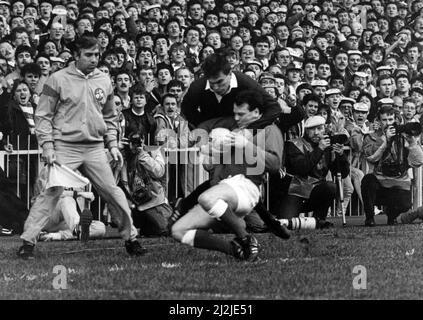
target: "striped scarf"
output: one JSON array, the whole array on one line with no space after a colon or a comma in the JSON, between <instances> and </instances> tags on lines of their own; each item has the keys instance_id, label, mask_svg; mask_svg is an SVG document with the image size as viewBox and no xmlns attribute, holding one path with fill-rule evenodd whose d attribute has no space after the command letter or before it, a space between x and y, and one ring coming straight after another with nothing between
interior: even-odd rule
<instances>
[{"instance_id":1,"label":"striped scarf","mask_svg":"<svg viewBox=\"0 0 423 320\"><path fill-rule=\"evenodd\" d=\"M26 106L24 106L20 105L20 109L21 109L28 123L29 127L31 133L33 133L35 129L34 115L34 111L33 107L29 104Z\"/></svg>"}]
</instances>

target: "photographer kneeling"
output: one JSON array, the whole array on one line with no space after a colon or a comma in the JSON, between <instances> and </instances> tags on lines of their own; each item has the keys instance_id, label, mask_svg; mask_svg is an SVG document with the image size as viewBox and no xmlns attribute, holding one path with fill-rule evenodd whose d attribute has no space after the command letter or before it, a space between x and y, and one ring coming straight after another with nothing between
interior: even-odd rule
<instances>
[{"instance_id":1,"label":"photographer kneeling","mask_svg":"<svg viewBox=\"0 0 423 320\"><path fill-rule=\"evenodd\" d=\"M410 123L399 127L395 122L395 109L391 106L382 106L379 111L378 116L380 127L377 131L366 136L363 143L363 150L368 162L374 166L373 173L365 175L362 181L362 193L365 215L366 213L365 226L375 226L374 215L374 205L385 205L385 212L388 217L388 225L396 224L396 218L399 214L408 210L412 206L411 195L411 179L407 172L410 167L417 167L423 165L423 153L421 145L418 143L421 130L421 125L418 123Z\"/></svg>"},{"instance_id":2,"label":"photographer kneeling","mask_svg":"<svg viewBox=\"0 0 423 320\"><path fill-rule=\"evenodd\" d=\"M137 133L132 133L129 137L129 151L127 157L128 182L129 192L125 192L130 201L133 203L132 216L135 228L140 228L140 234L147 236L163 236L168 235L168 219L172 212L165 195L165 161L160 148L156 146L152 147L145 146L143 138Z\"/></svg>"},{"instance_id":3,"label":"photographer kneeling","mask_svg":"<svg viewBox=\"0 0 423 320\"><path fill-rule=\"evenodd\" d=\"M338 171L344 179L349 173L349 164L346 157L343 153L343 144L339 143L331 143L331 138L325 134L325 119L320 116L312 116L307 119L304 126L305 130L304 136L299 138L288 141L286 145L286 169L288 174L292 176L287 195L282 200L278 218L290 219L288 218L298 217L300 212L306 212L313 211L313 216L317 221L316 228L323 228L331 227L333 225L326 221L327 213L336 196L336 184L330 181L326 181L326 177L330 169L334 176Z\"/></svg>"}]
</instances>

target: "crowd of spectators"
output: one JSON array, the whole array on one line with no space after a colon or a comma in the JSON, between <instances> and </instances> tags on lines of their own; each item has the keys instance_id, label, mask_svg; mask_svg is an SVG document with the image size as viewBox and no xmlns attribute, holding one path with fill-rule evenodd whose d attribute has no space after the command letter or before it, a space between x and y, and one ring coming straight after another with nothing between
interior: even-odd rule
<instances>
[{"instance_id":1,"label":"crowd of spectators","mask_svg":"<svg viewBox=\"0 0 423 320\"><path fill-rule=\"evenodd\" d=\"M45 82L49 75L67 66L73 59L73 41L86 32L97 37L100 48L99 69L110 76L115 89L115 103L120 115L120 141L135 137L144 144L154 145L166 142L174 147L188 147L193 144L187 138L187 133L209 118L198 112L192 100L192 83L204 77L203 63L213 54L223 55L230 64L231 72L242 73L258 83L280 107L280 118L276 121L284 137L288 158L291 152L296 153L294 141L308 134L309 129L321 124L314 118L310 125L307 120L318 115L324 119L324 135L347 135L352 160L349 173L343 175L344 200L336 209L345 213L354 189L365 208L367 226L374 225L373 214L375 205L390 205L388 223L393 224L396 216L410 208L411 166L417 167L423 163L419 138L407 131L401 136L393 124L422 123L423 105L423 1L371 0L164 0L1 0L0 8L0 134L6 149L35 148L34 113ZM307 167L290 158L280 180L272 180L278 191L270 195L272 213L281 218L290 218L281 194L289 194L290 182L283 182L285 178L301 175ZM402 190L400 204L382 201L372 193L376 189L383 193L384 189ZM317 180L327 178L313 172L322 162L321 154L311 165L318 166L306 174ZM280 121L294 114L301 114L299 121ZM172 130L176 133L174 140L163 134L163 129ZM156 166L156 179L162 178L163 168ZM17 168L10 168L11 177L17 179ZM324 149L331 146L327 143L319 146ZM20 166L24 169L27 165L24 159ZM401 169L388 168L388 163ZM20 177L22 184L28 177Z\"/></svg>"}]
</instances>

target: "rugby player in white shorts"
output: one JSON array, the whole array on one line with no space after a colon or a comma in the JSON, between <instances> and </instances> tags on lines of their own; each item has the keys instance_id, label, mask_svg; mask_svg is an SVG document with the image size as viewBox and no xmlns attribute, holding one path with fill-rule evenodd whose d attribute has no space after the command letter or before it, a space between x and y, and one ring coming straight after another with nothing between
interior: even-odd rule
<instances>
[{"instance_id":1,"label":"rugby player in white shorts","mask_svg":"<svg viewBox=\"0 0 423 320\"><path fill-rule=\"evenodd\" d=\"M244 217L250 213L259 201L260 195L259 187L266 172L276 172L282 167L283 140L282 135L278 127L274 124L269 125L262 129L245 131L241 129L248 127L253 128L252 124L261 118L263 111L263 102L261 93L250 90L240 92L234 102L233 131L218 129L221 133L217 137L213 135L216 129L211 134L211 148L215 151L222 148L224 161L214 165L211 171L211 187L200 195L197 204L173 225L171 231L173 238L182 243L199 248L220 251L243 260L253 261L258 258L258 243L255 237L246 231ZM226 225L236 236L235 240L230 241L216 235L212 234L207 231L218 221ZM219 152L213 152L211 156L220 157ZM228 118L221 118L223 122L227 123ZM230 152L229 160L225 150ZM218 119L215 127L220 127Z\"/></svg>"}]
</instances>

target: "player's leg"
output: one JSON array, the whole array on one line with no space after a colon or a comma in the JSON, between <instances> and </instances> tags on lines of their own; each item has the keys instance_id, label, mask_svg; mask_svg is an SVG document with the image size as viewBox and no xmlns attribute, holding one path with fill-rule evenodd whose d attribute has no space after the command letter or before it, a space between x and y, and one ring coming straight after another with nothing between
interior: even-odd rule
<instances>
[{"instance_id":1,"label":"player's leg","mask_svg":"<svg viewBox=\"0 0 423 320\"><path fill-rule=\"evenodd\" d=\"M108 162L104 149L100 146L87 146L85 152L84 163L80 170L85 174L86 174L101 197L107 201L113 208L111 211L112 216L115 216L114 219L118 224L118 230L121 236L125 241L126 248L129 254L134 255L140 255L144 254L146 250L140 246L136 239L137 231L133 224L131 213L127 200L122 190L116 185L111 168Z\"/></svg>"},{"instance_id":2,"label":"player's leg","mask_svg":"<svg viewBox=\"0 0 423 320\"><path fill-rule=\"evenodd\" d=\"M182 243L194 247L218 251L235 256L242 259L243 257L243 253L242 248L235 243L236 242L226 240L207 231L215 222L216 219L210 216L198 203L174 224L171 229L171 234L173 238Z\"/></svg>"},{"instance_id":3,"label":"player's leg","mask_svg":"<svg viewBox=\"0 0 423 320\"><path fill-rule=\"evenodd\" d=\"M24 226L24 231L21 236L21 238L24 242L23 246L20 247L17 255L24 259L33 258L33 248L42 229L46 226L53 211L56 207L60 197L63 191L63 187L53 187L46 190L44 190L39 194L31 208L30 212ZM82 162L80 151L74 148L70 148L65 144L55 141L55 148L56 158L58 162L67 166L72 169L77 169Z\"/></svg>"},{"instance_id":4,"label":"player's leg","mask_svg":"<svg viewBox=\"0 0 423 320\"><path fill-rule=\"evenodd\" d=\"M215 218L220 220L228 226L236 235L236 241L242 245L245 254L245 258L250 261L254 261L258 256L258 243L255 237L248 233L242 220L244 216L250 213L259 201L260 193L259 188L250 180L241 174L233 177L222 180L218 185L214 186L199 196L199 203L208 214Z\"/></svg>"},{"instance_id":5,"label":"player's leg","mask_svg":"<svg viewBox=\"0 0 423 320\"><path fill-rule=\"evenodd\" d=\"M365 222L365 226L369 226L371 227L375 226L374 215L374 207L376 203L377 199L377 195L381 187L380 183L374 174L368 174L363 177L361 185L362 196L363 200L363 204L366 217Z\"/></svg>"},{"instance_id":6,"label":"player's leg","mask_svg":"<svg viewBox=\"0 0 423 320\"><path fill-rule=\"evenodd\" d=\"M242 238L248 235L244 225L240 221L240 217L234 213L238 206L238 196L233 188L229 185L225 183L220 183L214 186L202 193L198 199L198 202L203 209L212 217L220 220L224 223L234 232L237 237Z\"/></svg>"},{"instance_id":7,"label":"player's leg","mask_svg":"<svg viewBox=\"0 0 423 320\"><path fill-rule=\"evenodd\" d=\"M176 202L175 205L174 211L169 219L169 223L172 224L185 214L198 203L198 199L201 194L211 187L210 182L210 180L207 180L200 185L190 193L187 197L183 198L177 200L177 204Z\"/></svg>"}]
</instances>

